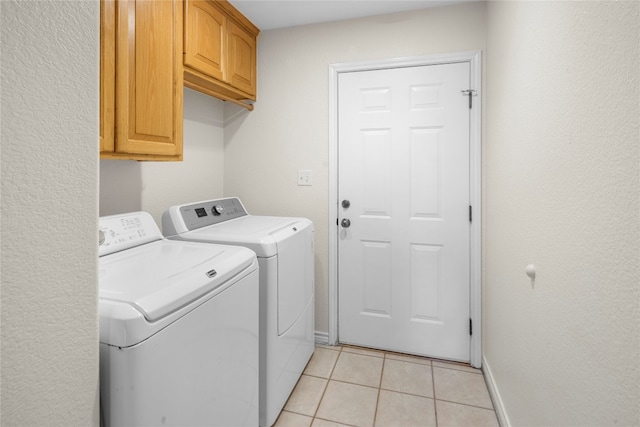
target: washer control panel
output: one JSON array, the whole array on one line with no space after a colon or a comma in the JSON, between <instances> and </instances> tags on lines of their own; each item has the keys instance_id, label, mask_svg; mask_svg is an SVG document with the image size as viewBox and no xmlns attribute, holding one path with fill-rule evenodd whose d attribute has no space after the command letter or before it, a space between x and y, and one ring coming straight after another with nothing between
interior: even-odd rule
<instances>
[{"instance_id":1,"label":"washer control panel","mask_svg":"<svg viewBox=\"0 0 640 427\"><path fill-rule=\"evenodd\" d=\"M242 204L238 198L229 198L225 199L221 199L206 201L180 207L180 214L185 225L188 230L192 230L215 224L248 215Z\"/></svg>"},{"instance_id":2,"label":"washer control panel","mask_svg":"<svg viewBox=\"0 0 640 427\"><path fill-rule=\"evenodd\" d=\"M127 249L153 241L161 239L162 237L161 233L150 214L143 212L130 213L103 217L99 218L99 231L98 235L99 253L100 256L105 255Z\"/></svg>"}]
</instances>

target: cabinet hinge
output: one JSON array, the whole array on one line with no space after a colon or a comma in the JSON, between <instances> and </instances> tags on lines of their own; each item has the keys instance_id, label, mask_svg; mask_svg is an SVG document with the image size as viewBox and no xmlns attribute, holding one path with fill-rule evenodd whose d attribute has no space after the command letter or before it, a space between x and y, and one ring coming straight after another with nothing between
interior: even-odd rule
<instances>
[{"instance_id":1,"label":"cabinet hinge","mask_svg":"<svg viewBox=\"0 0 640 427\"><path fill-rule=\"evenodd\" d=\"M469 335L471 336L473 332L472 321L471 317L469 320Z\"/></svg>"},{"instance_id":2,"label":"cabinet hinge","mask_svg":"<svg viewBox=\"0 0 640 427\"><path fill-rule=\"evenodd\" d=\"M471 224L472 220L472 207L473 206L469 205L469 221Z\"/></svg>"},{"instance_id":3,"label":"cabinet hinge","mask_svg":"<svg viewBox=\"0 0 640 427\"><path fill-rule=\"evenodd\" d=\"M468 96L469 104L469 109L473 108L472 107L472 100L474 96L478 96L477 92L478 91L469 89L470 90L463 90L461 91L463 95L464 96Z\"/></svg>"}]
</instances>

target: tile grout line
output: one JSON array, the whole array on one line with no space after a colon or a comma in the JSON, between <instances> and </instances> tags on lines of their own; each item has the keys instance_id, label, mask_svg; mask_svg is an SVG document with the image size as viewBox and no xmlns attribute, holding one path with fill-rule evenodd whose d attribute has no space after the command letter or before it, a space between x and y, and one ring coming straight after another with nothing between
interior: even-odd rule
<instances>
[{"instance_id":1,"label":"tile grout line","mask_svg":"<svg viewBox=\"0 0 640 427\"><path fill-rule=\"evenodd\" d=\"M340 349L338 352L338 356L335 361L327 379L327 382L325 386L320 399L312 417L311 422L312 426L317 416L317 414L327 391L329 383L331 380L336 367L340 356L342 353L343 347L340 347Z\"/></svg>"},{"instance_id":2,"label":"tile grout line","mask_svg":"<svg viewBox=\"0 0 640 427\"><path fill-rule=\"evenodd\" d=\"M383 351L383 355L382 359L383 361L380 378L378 385L376 403L374 410L373 425L374 427L376 424L376 422L378 410L380 399L381 389L385 366L387 353Z\"/></svg>"},{"instance_id":3,"label":"tile grout line","mask_svg":"<svg viewBox=\"0 0 640 427\"><path fill-rule=\"evenodd\" d=\"M482 372L478 370L474 371L469 370L461 369L455 365L451 366L446 366L434 365L434 368L443 369L447 369L452 370L469 373L478 375L482 375L483 373Z\"/></svg>"},{"instance_id":4,"label":"tile grout line","mask_svg":"<svg viewBox=\"0 0 640 427\"><path fill-rule=\"evenodd\" d=\"M431 366L432 385L433 393L434 412L435 418L435 427L438 427L438 421L437 400L435 383L435 379L433 362L432 360L430 364Z\"/></svg>"},{"instance_id":5,"label":"tile grout line","mask_svg":"<svg viewBox=\"0 0 640 427\"><path fill-rule=\"evenodd\" d=\"M481 409L493 412L495 412L495 408L489 408L481 406L464 403L459 402L450 400L440 399L436 399L439 401L453 404L468 407L477 409Z\"/></svg>"}]
</instances>

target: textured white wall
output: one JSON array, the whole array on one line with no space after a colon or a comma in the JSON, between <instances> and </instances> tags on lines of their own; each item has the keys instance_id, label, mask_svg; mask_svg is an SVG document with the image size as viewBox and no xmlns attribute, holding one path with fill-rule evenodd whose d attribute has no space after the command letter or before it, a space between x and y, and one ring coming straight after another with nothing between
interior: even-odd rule
<instances>
[{"instance_id":1,"label":"textured white wall","mask_svg":"<svg viewBox=\"0 0 640 427\"><path fill-rule=\"evenodd\" d=\"M485 40L485 3L472 3L464 5L331 23L265 31L260 34L258 53L258 100L254 111L240 115L225 127L225 161L224 194L240 196L250 213L309 217L315 224L316 258L316 331L328 332L328 100L328 66L334 63L391 58L483 49ZM312 169L313 187L296 186L298 169Z\"/></svg>"},{"instance_id":2,"label":"textured white wall","mask_svg":"<svg viewBox=\"0 0 640 427\"><path fill-rule=\"evenodd\" d=\"M639 2L489 2L488 9L485 164L484 295L484 354L511 425L549 426L554 425L640 425L640 283L639 151L640 89L640 25ZM525 273L525 265L535 263L538 275L533 287Z\"/></svg>"},{"instance_id":3,"label":"textured white wall","mask_svg":"<svg viewBox=\"0 0 640 427\"><path fill-rule=\"evenodd\" d=\"M97 234L98 138L99 2L61 2L0 1L1 57L1 246L1 424L9 426L97 426L99 413L97 289Z\"/></svg>"},{"instance_id":4,"label":"textured white wall","mask_svg":"<svg viewBox=\"0 0 640 427\"><path fill-rule=\"evenodd\" d=\"M221 197L224 161L223 144L224 102L189 89L184 88L184 160L180 162L145 162L114 160L101 160L100 165L100 216L142 210L151 213L160 227L162 212L171 205L186 203L206 199Z\"/></svg>"}]
</instances>

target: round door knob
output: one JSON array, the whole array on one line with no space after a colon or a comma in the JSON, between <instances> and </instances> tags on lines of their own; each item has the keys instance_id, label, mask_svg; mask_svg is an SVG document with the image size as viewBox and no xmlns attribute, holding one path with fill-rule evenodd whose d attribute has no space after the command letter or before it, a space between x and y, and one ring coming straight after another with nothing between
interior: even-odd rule
<instances>
[{"instance_id":1,"label":"round door knob","mask_svg":"<svg viewBox=\"0 0 640 427\"><path fill-rule=\"evenodd\" d=\"M349 219L343 219L341 222L342 227L347 228L349 228L351 224L351 223Z\"/></svg>"},{"instance_id":2,"label":"round door knob","mask_svg":"<svg viewBox=\"0 0 640 427\"><path fill-rule=\"evenodd\" d=\"M341 204L343 208L345 208L346 209L350 207L350 201L345 199L346 200L343 200Z\"/></svg>"}]
</instances>

